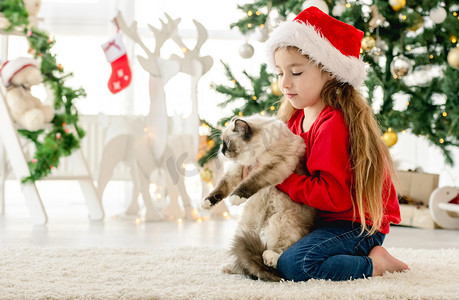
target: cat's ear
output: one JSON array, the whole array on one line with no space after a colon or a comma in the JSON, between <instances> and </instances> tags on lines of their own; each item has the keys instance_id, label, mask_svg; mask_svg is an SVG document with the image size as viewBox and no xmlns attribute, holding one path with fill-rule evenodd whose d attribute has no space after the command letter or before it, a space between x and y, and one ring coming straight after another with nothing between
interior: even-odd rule
<instances>
[{"instance_id":1,"label":"cat's ear","mask_svg":"<svg viewBox=\"0 0 459 300\"><path fill-rule=\"evenodd\" d=\"M234 120L235 124L234 131L239 133L243 136L245 140L247 140L251 138L253 133L249 125L246 121L240 119L236 119Z\"/></svg>"}]
</instances>

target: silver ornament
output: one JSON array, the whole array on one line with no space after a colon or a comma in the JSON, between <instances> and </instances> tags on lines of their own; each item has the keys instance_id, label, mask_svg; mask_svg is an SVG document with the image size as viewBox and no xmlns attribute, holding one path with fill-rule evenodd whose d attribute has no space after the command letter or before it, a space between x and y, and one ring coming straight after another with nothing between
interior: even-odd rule
<instances>
[{"instance_id":1,"label":"silver ornament","mask_svg":"<svg viewBox=\"0 0 459 300\"><path fill-rule=\"evenodd\" d=\"M246 43L240 46L239 50L239 54L242 58L247 59L252 57L254 53L254 49L252 45L251 45L246 42Z\"/></svg>"},{"instance_id":2,"label":"silver ornament","mask_svg":"<svg viewBox=\"0 0 459 300\"><path fill-rule=\"evenodd\" d=\"M391 63L390 68L391 73L394 77L395 78L401 78L407 75L412 71L413 65L411 61L406 57L402 55L400 55L395 57Z\"/></svg>"},{"instance_id":3,"label":"silver ornament","mask_svg":"<svg viewBox=\"0 0 459 300\"><path fill-rule=\"evenodd\" d=\"M432 21L437 24L443 23L447 16L447 14L446 10L442 7L437 7L431 10L429 15Z\"/></svg>"}]
</instances>

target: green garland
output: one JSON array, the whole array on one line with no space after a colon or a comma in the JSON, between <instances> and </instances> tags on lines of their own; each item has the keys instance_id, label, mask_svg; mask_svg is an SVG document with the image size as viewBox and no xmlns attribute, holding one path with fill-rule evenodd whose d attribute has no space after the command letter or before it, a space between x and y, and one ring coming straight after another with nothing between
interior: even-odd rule
<instances>
[{"instance_id":1,"label":"green garland","mask_svg":"<svg viewBox=\"0 0 459 300\"><path fill-rule=\"evenodd\" d=\"M51 53L51 49L55 43L49 38L48 34L35 28L29 28L28 14L22 0L5 0L0 3L0 11L11 24L6 30L6 32L11 32L15 30L22 32L26 37L33 52L35 58L41 57L41 72L44 79L43 83L52 89L54 96L54 107L56 112L52 122L52 128L45 130L44 129L33 132L21 129L17 132L33 142L36 148L34 158L28 163L31 175L21 180L24 183L29 181L34 182L49 175L53 168L57 168L61 157L68 156L75 150L80 147L80 142L85 134L84 130L78 126L78 113L72 102L76 99L86 96L85 92L82 88L75 90L64 85L65 80L73 75L72 73L65 73L63 67L57 63L56 56Z\"/></svg>"}]
</instances>

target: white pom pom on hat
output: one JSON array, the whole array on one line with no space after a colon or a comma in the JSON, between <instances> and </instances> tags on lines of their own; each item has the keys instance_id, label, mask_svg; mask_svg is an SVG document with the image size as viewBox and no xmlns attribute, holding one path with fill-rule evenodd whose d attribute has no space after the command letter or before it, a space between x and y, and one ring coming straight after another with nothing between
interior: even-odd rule
<instances>
[{"instance_id":1,"label":"white pom pom on hat","mask_svg":"<svg viewBox=\"0 0 459 300\"><path fill-rule=\"evenodd\" d=\"M302 54L307 55L311 60L321 64L324 70L330 72L338 81L348 83L358 90L361 87L366 76L365 63L359 58L360 54L361 41L363 37L363 32L352 26L336 19L332 17L313 6L311 6L300 13L293 21L285 22L274 29L270 37L266 43L266 48L269 64L275 70L275 64L274 57L275 51L279 48L291 46L298 48Z\"/></svg>"},{"instance_id":2,"label":"white pom pom on hat","mask_svg":"<svg viewBox=\"0 0 459 300\"><path fill-rule=\"evenodd\" d=\"M1 66L0 71L0 75L2 82L6 87L10 85L11 83L11 79L20 71L29 66L33 66L34 67L39 68L38 62L34 59L27 57L20 57L10 61L7 61Z\"/></svg>"}]
</instances>

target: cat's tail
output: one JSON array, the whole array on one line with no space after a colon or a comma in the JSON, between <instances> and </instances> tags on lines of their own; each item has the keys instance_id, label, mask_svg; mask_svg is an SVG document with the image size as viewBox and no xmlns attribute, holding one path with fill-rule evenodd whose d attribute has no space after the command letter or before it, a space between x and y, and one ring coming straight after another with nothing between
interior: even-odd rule
<instances>
[{"instance_id":1,"label":"cat's tail","mask_svg":"<svg viewBox=\"0 0 459 300\"><path fill-rule=\"evenodd\" d=\"M267 248L262 242L258 234L252 231L242 231L242 233L235 236L232 248L229 250L235 259L234 266L244 274L249 276L254 279L259 279L267 281L280 281L282 278L280 272L275 268L265 265L262 257L263 253Z\"/></svg>"}]
</instances>

